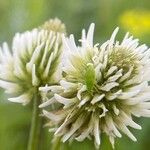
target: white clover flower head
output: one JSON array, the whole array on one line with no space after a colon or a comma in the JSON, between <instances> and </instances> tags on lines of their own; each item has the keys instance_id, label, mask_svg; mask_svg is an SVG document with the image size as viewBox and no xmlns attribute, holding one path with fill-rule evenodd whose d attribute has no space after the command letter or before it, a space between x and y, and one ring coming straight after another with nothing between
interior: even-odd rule
<instances>
[{"instance_id":1,"label":"white clover flower head","mask_svg":"<svg viewBox=\"0 0 150 150\"><path fill-rule=\"evenodd\" d=\"M83 141L86 138L90 137L95 139L95 144L97 148L100 146L101 140L101 133L107 134L113 147L114 147L114 139L117 137L121 138L122 136L121 132L125 134L134 141L137 140L127 127L131 127L137 129L141 129L141 126L134 122L132 116L141 117L150 117L150 88L148 84L150 71L150 50L144 45L139 46L138 40L134 38L127 33L121 43L115 40L116 35L118 31L117 27L111 37L111 38L99 47L97 44L93 46L93 40L94 24L92 23L86 36L85 29L82 33L81 46L76 46L73 35L68 38L63 39L64 46L63 73L63 78L60 82L60 85L41 87L40 90L49 93L49 100L39 106L43 107L55 105L55 109L45 110L43 111L44 115L50 119L50 126L56 125L53 129L55 132L55 136L60 136L64 142L70 139L75 139L79 141ZM51 99L50 95L53 93L55 93Z\"/></svg>"},{"instance_id":2,"label":"white clover flower head","mask_svg":"<svg viewBox=\"0 0 150 150\"><path fill-rule=\"evenodd\" d=\"M51 19L45 22L40 28L43 29L53 31L55 32L66 33L66 28L64 23L62 23L62 21L60 19L56 18L55 19Z\"/></svg>"},{"instance_id":3,"label":"white clover flower head","mask_svg":"<svg viewBox=\"0 0 150 150\"><path fill-rule=\"evenodd\" d=\"M22 34L18 33L15 36L12 42L12 49L9 49L7 43L2 44L4 45L0 49L0 87L4 88L6 93L10 94L10 98L7 100L14 102L21 103L24 105L28 103L33 98L34 92L38 90L38 87L46 84L50 84L57 83L61 78L61 73L60 66L61 68L60 59L62 47L61 33L49 30L43 29L36 29L36 28L31 31L28 31ZM51 21L52 25L53 23L52 19Z\"/></svg>"}]
</instances>

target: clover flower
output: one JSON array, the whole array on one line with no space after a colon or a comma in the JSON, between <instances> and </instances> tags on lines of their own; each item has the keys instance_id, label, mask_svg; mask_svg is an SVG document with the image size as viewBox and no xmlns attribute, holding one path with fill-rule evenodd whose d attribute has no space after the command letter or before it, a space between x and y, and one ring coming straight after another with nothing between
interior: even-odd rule
<instances>
[{"instance_id":1,"label":"clover flower","mask_svg":"<svg viewBox=\"0 0 150 150\"><path fill-rule=\"evenodd\" d=\"M10 101L24 104L24 105L31 101L33 97L35 91L37 91L39 86L49 84L57 83L61 77L60 64L60 59L62 47L62 42L60 37L61 33L59 31L59 26L63 26L65 28L64 24L60 21L55 19L56 20L50 20L49 24L47 23L48 28L39 28L41 29L36 28L31 31L27 31L21 34L19 33L16 34L12 42L12 49L9 49L7 43L2 44L4 45L0 49L0 87L4 88L6 93L10 94L11 98L7 99ZM57 27L54 31L55 25ZM50 29L52 25L52 30Z\"/></svg>"},{"instance_id":2,"label":"clover flower","mask_svg":"<svg viewBox=\"0 0 150 150\"><path fill-rule=\"evenodd\" d=\"M127 33L121 43L115 40L116 35L118 31L118 28L115 29L110 39L99 47L98 44L93 45L93 40L94 24L91 24L87 36L84 29L82 33L81 46L76 46L73 34L68 38L63 38L64 47L63 62L63 78L60 82L60 85L41 87L40 90L46 94L47 92L47 101L40 105L41 108L46 107L43 111L44 115L51 121L47 124L51 127L50 130L55 132L55 136L60 136L63 142L74 139L78 141L82 141L86 138L90 138L95 139L95 146L98 148L101 142L101 133L107 134L113 147L114 147L115 138L117 137L121 138L122 136L121 132L125 134L134 141L137 140L127 127L131 127L137 129L141 129L140 125L133 121L133 116L140 117L150 117L150 88L148 84L150 71L150 49L148 49L146 45L139 46L138 39L135 39Z\"/></svg>"},{"instance_id":3,"label":"clover flower","mask_svg":"<svg viewBox=\"0 0 150 150\"><path fill-rule=\"evenodd\" d=\"M53 19L51 19L45 22L40 28L43 29L53 31L55 32L66 33L66 29L65 24L62 23L61 20L60 20L57 18Z\"/></svg>"}]
</instances>

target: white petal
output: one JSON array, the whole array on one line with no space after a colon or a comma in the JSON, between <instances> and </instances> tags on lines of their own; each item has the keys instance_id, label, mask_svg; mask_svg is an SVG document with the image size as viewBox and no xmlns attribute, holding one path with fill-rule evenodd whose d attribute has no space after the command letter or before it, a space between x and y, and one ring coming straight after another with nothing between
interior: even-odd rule
<instances>
[{"instance_id":1,"label":"white petal","mask_svg":"<svg viewBox=\"0 0 150 150\"><path fill-rule=\"evenodd\" d=\"M117 66L113 66L110 68L109 69L107 72L106 77L110 76L112 74L118 69Z\"/></svg>"},{"instance_id":2,"label":"white petal","mask_svg":"<svg viewBox=\"0 0 150 150\"><path fill-rule=\"evenodd\" d=\"M43 113L46 117L55 122L58 122L62 120L65 116L65 114L61 114L57 115L53 113L43 110Z\"/></svg>"},{"instance_id":3,"label":"white petal","mask_svg":"<svg viewBox=\"0 0 150 150\"><path fill-rule=\"evenodd\" d=\"M118 96L118 99L128 99L132 97L137 95L140 91L138 90L134 90L136 91L128 92L122 92L120 96Z\"/></svg>"},{"instance_id":4,"label":"white petal","mask_svg":"<svg viewBox=\"0 0 150 150\"><path fill-rule=\"evenodd\" d=\"M39 108L43 108L48 106L56 102L57 102L55 98L53 96L52 98L43 103L39 105Z\"/></svg>"},{"instance_id":5,"label":"white petal","mask_svg":"<svg viewBox=\"0 0 150 150\"><path fill-rule=\"evenodd\" d=\"M111 93L106 95L106 98L109 100L113 100L119 96L120 94L121 96L122 90L120 90L115 93Z\"/></svg>"},{"instance_id":6,"label":"white petal","mask_svg":"<svg viewBox=\"0 0 150 150\"><path fill-rule=\"evenodd\" d=\"M6 90L4 91L9 94L19 92L20 90L20 86L18 84L14 83L1 80L0 81L0 87Z\"/></svg>"},{"instance_id":7,"label":"white petal","mask_svg":"<svg viewBox=\"0 0 150 150\"><path fill-rule=\"evenodd\" d=\"M8 100L12 102L22 103L24 105L28 104L30 101L32 97L31 93L27 93L23 94L17 97L9 98Z\"/></svg>"},{"instance_id":8,"label":"white petal","mask_svg":"<svg viewBox=\"0 0 150 150\"><path fill-rule=\"evenodd\" d=\"M96 119L94 123L94 134L96 146L97 144L99 146L101 142L100 139L100 132L99 123L99 119Z\"/></svg>"},{"instance_id":9,"label":"white petal","mask_svg":"<svg viewBox=\"0 0 150 150\"><path fill-rule=\"evenodd\" d=\"M61 86L66 90L77 88L78 86L76 83L68 82L64 80L61 80L60 83Z\"/></svg>"},{"instance_id":10,"label":"white petal","mask_svg":"<svg viewBox=\"0 0 150 150\"><path fill-rule=\"evenodd\" d=\"M57 94L54 95L54 96L57 101L62 104L66 106L67 107L74 104L74 103L78 101L78 100L75 96L75 98L68 99L61 96Z\"/></svg>"},{"instance_id":11,"label":"white petal","mask_svg":"<svg viewBox=\"0 0 150 150\"><path fill-rule=\"evenodd\" d=\"M85 120L85 115L81 114L75 122L76 123L73 123L71 128L69 132L63 136L62 141L64 142L68 140L76 131L77 130L81 127Z\"/></svg>"},{"instance_id":12,"label":"white petal","mask_svg":"<svg viewBox=\"0 0 150 150\"><path fill-rule=\"evenodd\" d=\"M105 94L101 94L103 95L95 95L91 102L91 104L95 104L95 103L100 101L104 98Z\"/></svg>"},{"instance_id":13,"label":"white petal","mask_svg":"<svg viewBox=\"0 0 150 150\"><path fill-rule=\"evenodd\" d=\"M91 97L87 96L85 98L81 100L78 106L79 106L79 108L84 105L84 104L90 100L90 98Z\"/></svg>"},{"instance_id":14,"label":"white petal","mask_svg":"<svg viewBox=\"0 0 150 150\"><path fill-rule=\"evenodd\" d=\"M101 90L105 91L109 91L113 88L117 86L118 86L120 85L116 82L110 82L112 83L108 83L102 87L101 86Z\"/></svg>"},{"instance_id":15,"label":"white petal","mask_svg":"<svg viewBox=\"0 0 150 150\"><path fill-rule=\"evenodd\" d=\"M89 28L87 35L87 39L91 47L93 47L93 37L95 24L93 23L92 23Z\"/></svg>"},{"instance_id":16,"label":"white petal","mask_svg":"<svg viewBox=\"0 0 150 150\"><path fill-rule=\"evenodd\" d=\"M137 140L134 136L124 124L120 124L119 127L119 129L131 139L134 141L138 141Z\"/></svg>"},{"instance_id":17,"label":"white petal","mask_svg":"<svg viewBox=\"0 0 150 150\"><path fill-rule=\"evenodd\" d=\"M41 91L46 92L51 91L55 93L59 93L63 92L64 89L60 86L58 85L54 86L56 85L52 86L39 87L39 91Z\"/></svg>"},{"instance_id":18,"label":"white petal","mask_svg":"<svg viewBox=\"0 0 150 150\"><path fill-rule=\"evenodd\" d=\"M123 82L124 81L130 77L133 70L133 67L131 67L128 72L121 77L119 81L119 82Z\"/></svg>"},{"instance_id":19,"label":"white petal","mask_svg":"<svg viewBox=\"0 0 150 150\"><path fill-rule=\"evenodd\" d=\"M86 86L84 85L78 90L77 97L80 101L81 99L81 94L87 90Z\"/></svg>"},{"instance_id":20,"label":"white petal","mask_svg":"<svg viewBox=\"0 0 150 150\"><path fill-rule=\"evenodd\" d=\"M35 65L36 64L33 64L32 71L32 85L34 86L38 86L40 82L36 74Z\"/></svg>"}]
</instances>

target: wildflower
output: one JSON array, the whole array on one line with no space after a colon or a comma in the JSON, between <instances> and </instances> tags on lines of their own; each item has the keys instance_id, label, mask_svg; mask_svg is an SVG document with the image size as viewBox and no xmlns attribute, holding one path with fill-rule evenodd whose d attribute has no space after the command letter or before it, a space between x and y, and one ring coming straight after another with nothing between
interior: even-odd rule
<instances>
[{"instance_id":1,"label":"wildflower","mask_svg":"<svg viewBox=\"0 0 150 150\"><path fill-rule=\"evenodd\" d=\"M138 39L135 39L127 33L121 43L115 40L116 35L118 31L118 28L115 29L110 39L99 47L98 44L93 45L93 40L94 24L91 24L87 36L84 29L82 33L81 46L76 46L73 34L68 38L63 38L64 47L63 62L63 78L60 82L60 85L40 87L41 92L47 93L47 98L50 99L40 105L41 108L46 107L43 111L44 115L51 121L47 124L51 127L50 130L55 132L55 136L60 136L63 142L74 139L81 141L90 137L95 140L95 146L98 148L101 142L101 133L107 134L113 147L114 147L115 137L122 137L121 131L134 141L137 140L127 127L131 127L137 129L141 129L141 126L134 122L132 116L141 117L150 117L150 88L148 84L150 77L149 75L150 71L150 50L144 45L139 46ZM50 110L48 110L48 106L50 106Z\"/></svg>"},{"instance_id":2,"label":"wildflower","mask_svg":"<svg viewBox=\"0 0 150 150\"><path fill-rule=\"evenodd\" d=\"M57 18L54 19L50 19L50 20L45 22L40 28L43 29L53 31L55 32L66 33L66 29L65 25L61 22L62 21Z\"/></svg>"},{"instance_id":3,"label":"wildflower","mask_svg":"<svg viewBox=\"0 0 150 150\"><path fill-rule=\"evenodd\" d=\"M7 100L14 102L21 103L24 105L30 102L33 97L34 92L38 90L38 87L46 84L50 84L57 83L61 77L60 64L60 58L62 46L61 38L60 37L61 33L59 31L59 26L65 28L64 24L62 24L60 20L56 19L54 20L50 20L49 25L47 22L46 26L50 25L48 29L44 28L39 28L41 29L36 28L31 31L27 31L21 34L19 33L16 34L12 42L12 49L9 49L7 43L2 44L4 45L0 49L0 87L4 88L6 93L10 94L10 98ZM55 25L57 27L54 32ZM52 31L51 29L52 26Z\"/></svg>"}]
</instances>

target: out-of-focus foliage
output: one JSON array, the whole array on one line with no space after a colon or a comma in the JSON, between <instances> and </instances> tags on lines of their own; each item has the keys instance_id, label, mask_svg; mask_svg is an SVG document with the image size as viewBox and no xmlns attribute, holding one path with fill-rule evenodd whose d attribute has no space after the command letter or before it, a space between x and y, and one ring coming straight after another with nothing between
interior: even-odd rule
<instances>
[{"instance_id":1,"label":"out-of-focus foliage","mask_svg":"<svg viewBox=\"0 0 150 150\"><path fill-rule=\"evenodd\" d=\"M81 30L83 27L87 29L87 28L91 22L96 23L95 38L95 43L100 42L101 43L108 39L112 32L116 26L120 26L121 32L119 35L118 39L127 31L129 31L136 37L140 39L141 43L145 43L150 46L150 42L149 38L150 34L150 1L148 0L61 0L63 1L57 0L0 0L0 44L7 40L11 45L11 40L16 32L22 32L26 30L29 30L40 25L44 22L50 18L58 17L66 24L68 33L74 33L76 38L80 37ZM10 103L6 100L6 96L4 96L3 91L1 91L0 108L0 150L26 150L27 139L29 134L28 131L30 127L31 111L32 104L24 107L20 105ZM147 150L150 145L149 139L150 129L150 119L140 119L139 122L143 127L142 131L134 131L134 134L137 136L138 142L135 143L131 141L124 135L122 139L118 139L116 143L116 150ZM65 144L62 148L62 150L94 150L92 143L87 140L82 143L73 142L72 144ZM46 128L42 131L46 134L42 134L47 138L42 137L42 145L41 149L46 150L50 149L50 141L51 137ZM103 143L101 148L106 150L111 150L111 146L106 144L108 139L104 135L101 143Z\"/></svg>"}]
</instances>

